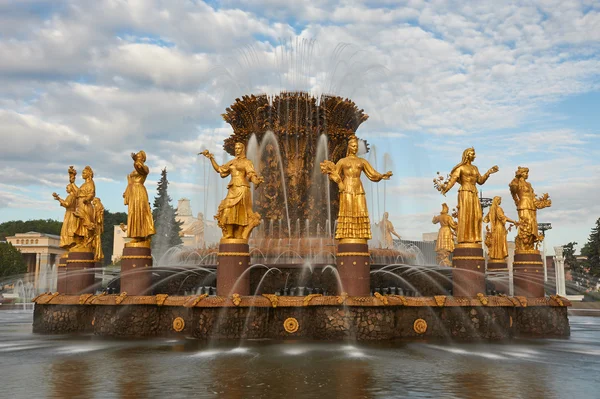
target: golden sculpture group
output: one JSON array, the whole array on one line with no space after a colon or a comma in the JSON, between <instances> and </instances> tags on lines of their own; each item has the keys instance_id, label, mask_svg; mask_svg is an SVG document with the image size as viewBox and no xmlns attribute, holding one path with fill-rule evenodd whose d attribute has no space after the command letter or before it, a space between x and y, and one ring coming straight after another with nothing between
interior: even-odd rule
<instances>
[{"instance_id":1,"label":"golden sculpture group","mask_svg":"<svg viewBox=\"0 0 600 399\"><path fill-rule=\"evenodd\" d=\"M65 214L61 230L60 246L70 252L92 252L94 256L94 262L102 262L104 256L102 251L101 236L104 231L104 207L101 202L100 198L96 197L93 170L87 165L81 174L85 181L79 188L75 183L77 171L71 165L68 170L69 176L69 183L66 188L67 196L64 200L55 193L51 194L65 209ZM134 170L128 177L128 184L124 194L124 204L129 207L128 212L127 237L132 240L124 245L127 247L150 247L151 236L155 234L154 223L148 200L148 196L144 183L149 173L148 167L144 164L146 160L146 155L144 151L131 154L134 164Z\"/></svg>"},{"instance_id":2,"label":"golden sculpture group","mask_svg":"<svg viewBox=\"0 0 600 399\"><path fill-rule=\"evenodd\" d=\"M520 253L536 253L538 244L544 237L538 233L537 210L552 206L547 192L538 198L528 180L529 168L519 167L509 185L510 191L518 212L518 221L508 218L501 207L501 200L499 196L494 197L488 213L484 218L476 184L482 185L499 169L495 165L482 175L473 163L477 155L472 147L463 151L461 162L454 167L446 179L440 176L434 179L434 187L444 195L456 184L460 184L456 218L449 214L449 207L444 202L440 214L433 217L432 223L440 225L436 246L439 265L451 266L450 255L455 251L455 238L457 248L482 248L482 223L487 223L485 241L491 263L503 263L508 255L506 222L517 226L516 251ZM368 161L357 156L359 140L352 134L348 139L346 155L336 163L326 160L320 163L321 172L338 185L339 193L339 209L335 237L340 243L365 244L371 237L371 226L365 193L361 180L362 172L370 180L376 182L389 179L392 175L391 171L380 173L374 169ZM222 232L222 243L247 243L252 230L260 224L261 216L252 210L251 182L257 188L264 180L255 170L253 163L246 157L244 144L239 142L234 145L235 157L223 165L218 164L208 149L199 153L209 159L215 171L223 178L231 176L226 196L219 205L215 217ZM101 262L103 258L101 242L104 208L95 191L94 174L90 167L86 166L81 174L85 182L78 188L75 182L77 173L72 166L68 169L69 183L66 188L67 196L63 201L55 192L54 197L66 210L59 244L70 252L93 252L95 262ZM125 247L150 247L152 236L156 233L147 191L144 184L149 173L144 150L131 154L134 169L127 177L128 185L123 195L124 204L128 206L127 235L130 240ZM393 247L393 234L400 238L389 220L389 216L386 211L379 225L382 232L382 244L385 249Z\"/></svg>"},{"instance_id":3,"label":"golden sculpture group","mask_svg":"<svg viewBox=\"0 0 600 399\"><path fill-rule=\"evenodd\" d=\"M510 192L517 208L519 220L515 221L505 216L499 196L494 197L488 214L482 219L482 210L476 184L483 185L491 175L499 170L497 166L490 168L484 175L480 174L478 168L472 164L476 156L474 148L468 148L463 151L462 161L454 167L447 178L438 175L433 181L434 187L444 195L457 183L461 186L458 193L458 220L456 224L449 215L447 205L443 203L443 209L441 215L433 217L433 223L440 223L440 230L436 247L438 254L438 259L441 265L451 265L448 255L454 250L454 239L451 235L455 230L458 242L457 247L474 248L482 243L482 222L489 223L486 227L486 233L485 244L488 248L489 259L491 263L503 263L508 256L507 235L506 222L511 223L517 227L518 231L515 243L516 253L537 253L537 245L543 240L543 236L538 233L537 216L537 210L551 206L551 201L547 193L537 198L531 185L527 180L529 175L529 168L519 166L515 174L515 178L509 184Z\"/></svg>"},{"instance_id":4,"label":"golden sculpture group","mask_svg":"<svg viewBox=\"0 0 600 399\"><path fill-rule=\"evenodd\" d=\"M60 246L70 252L93 252L95 262L101 262L104 257L101 245L101 235L103 231L104 216L103 216L104 208L99 198L95 197L95 185L93 179L94 173L90 166L86 166L81 174L85 182L78 188L75 182L77 171L71 166L68 171L69 175L69 183L66 188L67 196L63 201L57 193L52 194L55 200L59 201L60 205L65 208L65 214L60 237Z\"/></svg>"}]
</instances>

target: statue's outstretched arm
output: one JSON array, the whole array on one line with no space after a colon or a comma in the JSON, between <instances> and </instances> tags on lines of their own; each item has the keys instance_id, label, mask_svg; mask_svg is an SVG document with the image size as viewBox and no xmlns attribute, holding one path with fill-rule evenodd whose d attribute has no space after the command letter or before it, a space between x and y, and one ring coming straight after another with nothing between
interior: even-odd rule
<instances>
[{"instance_id":1,"label":"statue's outstretched arm","mask_svg":"<svg viewBox=\"0 0 600 399\"><path fill-rule=\"evenodd\" d=\"M363 163L363 169L364 171L366 176L372 181L377 182L381 180L387 180L392 176L392 172L391 171L385 172L387 173L382 174L376 171L368 161L364 159L362 159Z\"/></svg>"},{"instance_id":2,"label":"statue's outstretched arm","mask_svg":"<svg viewBox=\"0 0 600 399\"><path fill-rule=\"evenodd\" d=\"M478 172L477 183L481 185L485 183L491 174L498 172L499 169L497 165L495 165L487 171L484 175L480 175L478 170Z\"/></svg>"}]
</instances>

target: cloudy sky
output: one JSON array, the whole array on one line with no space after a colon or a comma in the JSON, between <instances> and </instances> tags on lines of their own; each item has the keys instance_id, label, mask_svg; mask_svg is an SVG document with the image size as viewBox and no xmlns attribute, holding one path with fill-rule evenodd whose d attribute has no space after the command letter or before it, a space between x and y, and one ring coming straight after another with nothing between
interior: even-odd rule
<instances>
[{"instance_id":1,"label":"cloudy sky","mask_svg":"<svg viewBox=\"0 0 600 399\"><path fill-rule=\"evenodd\" d=\"M482 188L484 197L501 195L507 215L517 217L507 186L519 165L530 167L530 180L538 194L549 192L554 206L539 212L538 220L553 223L547 242L550 247L572 241L584 243L600 211L600 2L592 0L465 1L379 0L321 0L130 1L0 0L0 220L62 217L63 211L50 195L55 191L63 196L69 165L94 167L97 194L111 211L125 211L121 196L132 165L129 152L145 149L152 172L147 186L152 196L161 167L168 167L172 198L190 197L194 212L214 213L214 201L225 194L214 189L215 178L195 154L206 147L222 158L222 140L232 132L219 116L238 96L249 93L276 93L282 90L306 90L314 94L331 93L352 98L371 118L357 132L374 146L380 170L386 158L395 175L368 205L376 218L386 208L401 236L418 240L423 232L436 231L430 219L444 201L456 205L456 189L444 199L431 185L437 171L445 175L460 160L463 148L474 146L477 152L477 164L482 172L496 164L501 168Z\"/></svg>"}]
</instances>

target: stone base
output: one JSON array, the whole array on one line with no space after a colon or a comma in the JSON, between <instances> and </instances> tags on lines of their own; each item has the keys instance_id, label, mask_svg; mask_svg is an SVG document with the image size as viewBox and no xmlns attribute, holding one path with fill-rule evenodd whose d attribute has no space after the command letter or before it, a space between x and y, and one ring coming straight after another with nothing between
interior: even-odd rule
<instances>
[{"instance_id":1,"label":"stone base","mask_svg":"<svg viewBox=\"0 0 600 399\"><path fill-rule=\"evenodd\" d=\"M64 256L59 259L59 261L57 269L57 292L62 293L66 293L66 282L67 260L67 256Z\"/></svg>"},{"instance_id":2,"label":"stone base","mask_svg":"<svg viewBox=\"0 0 600 399\"><path fill-rule=\"evenodd\" d=\"M337 251L337 270L339 274L341 284L341 288L339 288L351 296L370 296L370 258L367 244L349 243L339 243Z\"/></svg>"},{"instance_id":3,"label":"stone base","mask_svg":"<svg viewBox=\"0 0 600 399\"><path fill-rule=\"evenodd\" d=\"M243 296L250 295L250 278L249 273L245 273L248 268L250 262L249 247L248 243L221 243L219 246L219 252L217 258L217 295L223 296L227 297L235 293Z\"/></svg>"},{"instance_id":4,"label":"stone base","mask_svg":"<svg viewBox=\"0 0 600 399\"><path fill-rule=\"evenodd\" d=\"M239 302L233 302L231 298L194 296L185 297L125 296L109 295L84 297L46 294L36 298L33 325L34 333L59 334L81 332L104 336L133 337L137 338L167 336L191 337L204 340L221 339L290 339L345 340L349 338L364 341L400 339L503 340L516 336L568 336L570 332L567 312L568 300L553 298L536 298L530 301L524 298L494 297L469 298L437 297L406 298L397 296L373 297L308 297L304 299L295 297L241 297Z\"/></svg>"},{"instance_id":5,"label":"stone base","mask_svg":"<svg viewBox=\"0 0 600 399\"><path fill-rule=\"evenodd\" d=\"M152 268L153 262L151 254L151 249L146 247L125 247L123 250L123 255L121 259L121 267L120 292L124 292L130 295L151 295L152 283Z\"/></svg>"},{"instance_id":6,"label":"stone base","mask_svg":"<svg viewBox=\"0 0 600 399\"><path fill-rule=\"evenodd\" d=\"M514 295L528 297L545 297L544 282L544 272L542 258L538 250L533 252L523 253L516 252L514 257L513 270Z\"/></svg>"},{"instance_id":7,"label":"stone base","mask_svg":"<svg viewBox=\"0 0 600 399\"><path fill-rule=\"evenodd\" d=\"M509 271L506 262L488 262L487 269L487 279L489 284L493 286L494 294L500 294L509 295L509 289L510 285L509 278Z\"/></svg>"},{"instance_id":8,"label":"stone base","mask_svg":"<svg viewBox=\"0 0 600 399\"><path fill-rule=\"evenodd\" d=\"M91 252L70 252L68 256L66 270L66 275L64 289L65 294L75 294L94 293L96 288L94 287L95 281L95 269L94 254Z\"/></svg>"},{"instance_id":9,"label":"stone base","mask_svg":"<svg viewBox=\"0 0 600 399\"><path fill-rule=\"evenodd\" d=\"M453 296L458 297L475 297L479 293L485 294L486 290L485 277L485 260L483 256L483 250L481 245L469 245L462 246L459 244L454 250L452 263L453 271L452 275L453 281Z\"/></svg>"}]
</instances>

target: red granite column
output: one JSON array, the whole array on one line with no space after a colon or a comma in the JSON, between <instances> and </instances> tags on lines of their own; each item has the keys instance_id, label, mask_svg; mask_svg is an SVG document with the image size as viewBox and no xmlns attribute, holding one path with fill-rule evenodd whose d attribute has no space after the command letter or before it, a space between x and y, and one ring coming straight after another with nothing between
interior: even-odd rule
<instances>
[{"instance_id":1,"label":"red granite column","mask_svg":"<svg viewBox=\"0 0 600 399\"><path fill-rule=\"evenodd\" d=\"M507 295L509 294L509 271L506 262L488 261L487 270L487 276L488 280L494 287L496 293Z\"/></svg>"},{"instance_id":2,"label":"red granite column","mask_svg":"<svg viewBox=\"0 0 600 399\"><path fill-rule=\"evenodd\" d=\"M94 268L95 264L94 259L94 254L91 252L70 252L67 260L65 293L73 295L87 293L94 293L94 277L95 273Z\"/></svg>"},{"instance_id":3,"label":"red granite column","mask_svg":"<svg viewBox=\"0 0 600 399\"><path fill-rule=\"evenodd\" d=\"M153 262L151 254L151 248L147 247L124 247L121 259L120 292L124 292L131 296L152 295L152 269Z\"/></svg>"},{"instance_id":4,"label":"red granite column","mask_svg":"<svg viewBox=\"0 0 600 399\"><path fill-rule=\"evenodd\" d=\"M237 240L232 239L221 241L217 258L217 295L222 296L227 296L236 293L242 296L250 295L250 278L249 273L244 273L247 269L250 263L249 246L246 240Z\"/></svg>"},{"instance_id":5,"label":"red granite column","mask_svg":"<svg viewBox=\"0 0 600 399\"><path fill-rule=\"evenodd\" d=\"M66 278L67 264L68 254L64 254L59 260L57 271L57 292L62 293L66 293Z\"/></svg>"},{"instance_id":6,"label":"red granite column","mask_svg":"<svg viewBox=\"0 0 600 399\"><path fill-rule=\"evenodd\" d=\"M483 256L483 250L481 244L472 244L458 244L454 250L453 255L453 270L452 274L453 280L453 296L458 297L462 296L467 297L475 297L479 293L485 294L486 287L485 284L485 260Z\"/></svg>"},{"instance_id":7,"label":"red granite column","mask_svg":"<svg viewBox=\"0 0 600 399\"><path fill-rule=\"evenodd\" d=\"M513 270L514 292L515 296L536 297L545 297L544 284L544 275L542 258L539 251L535 250L530 251L516 252L514 257Z\"/></svg>"},{"instance_id":8,"label":"red granite column","mask_svg":"<svg viewBox=\"0 0 600 399\"><path fill-rule=\"evenodd\" d=\"M337 270L341 281L341 289L350 296L370 296L370 258L368 246L364 240L355 240L343 239L338 245L336 258L337 264Z\"/></svg>"}]
</instances>

